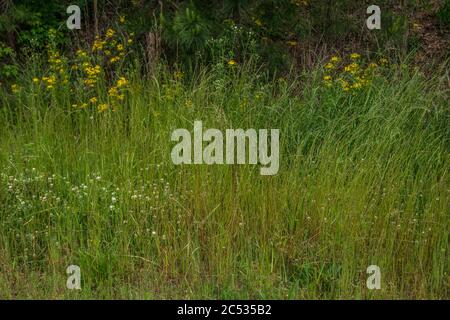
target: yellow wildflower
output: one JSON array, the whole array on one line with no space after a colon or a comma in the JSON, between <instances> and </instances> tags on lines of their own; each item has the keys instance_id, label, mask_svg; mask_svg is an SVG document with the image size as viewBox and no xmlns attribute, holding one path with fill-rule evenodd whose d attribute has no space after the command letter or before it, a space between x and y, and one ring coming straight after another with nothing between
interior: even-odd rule
<instances>
[{"instance_id":1,"label":"yellow wildflower","mask_svg":"<svg viewBox=\"0 0 450 320\"><path fill-rule=\"evenodd\" d=\"M114 57L112 57L109 61L110 63L114 63L120 60L120 58L116 56Z\"/></svg>"},{"instance_id":2,"label":"yellow wildflower","mask_svg":"<svg viewBox=\"0 0 450 320\"><path fill-rule=\"evenodd\" d=\"M416 31L418 31L422 29L422 26L421 25L417 23L413 23L413 29Z\"/></svg>"},{"instance_id":3,"label":"yellow wildflower","mask_svg":"<svg viewBox=\"0 0 450 320\"><path fill-rule=\"evenodd\" d=\"M78 57L85 57L87 56L86 52L80 49L80 50L77 51L76 54Z\"/></svg>"},{"instance_id":4,"label":"yellow wildflower","mask_svg":"<svg viewBox=\"0 0 450 320\"><path fill-rule=\"evenodd\" d=\"M355 63L350 63L352 64L347 65L344 69L345 72L350 72L348 73L354 74L358 71L359 67L359 65Z\"/></svg>"},{"instance_id":5,"label":"yellow wildflower","mask_svg":"<svg viewBox=\"0 0 450 320\"><path fill-rule=\"evenodd\" d=\"M357 82L355 83L351 86L353 89L360 89L362 86L363 85L359 82Z\"/></svg>"},{"instance_id":6,"label":"yellow wildflower","mask_svg":"<svg viewBox=\"0 0 450 320\"><path fill-rule=\"evenodd\" d=\"M333 56L332 58L331 56L330 62L335 63L340 61L340 58L337 56Z\"/></svg>"},{"instance_id":7,"label":"yellow wildflower","mask_svg":"<svg viewBox=\"0 0 450 320\"><path fill-rule=\"evenodd\" d=\"M230 59L228 62L228 65L233 66L237 65L237 63L234 59Z\"/></svg>"},{"instance_id":8,"label":"yellow wildflower","mask_svg":"<svg viewBox=\"0 0 450 320\"><path fill-rule=\"evenodd\" d=\"M119 22L122 24L126 23L124 22L126 21L124 16L120 16L119 18Z\"/></svg>"},{"instance_id":9,"label":"yellow wildflower","mask_svg":"<svg viewBox=\"0 0 450 320\"><path fill-rule=\"evenodd\" d=\"M117 87L111 87L108 91L108 95L112 97L114 97L118 95L118 91Z\"/></svg>"},{"instance_id":10,"label":"yellow wildflower","mask_svg":"<svg viewBox=\"0 0 450 320\"><path fill-rule=\"evenodd\" d=\"M12 86L11 84L11 91L14 93L18 93L20 90L19 86L17 84L13 84Z\"/></svg>"},{"instance_id":11,"label":"yellow wildflower","mask_svg":"<svg viewBox=\"0 0 450 320\"><path fill-rule=\"evenodd\" d=\"M38 82L39 84L39 79L35 77L32 79L33 82L37 84Z\"/></svg>"},{"instance_id":12,"label":"yellow wildflower","mask_svg":"<svg viewBox=\"0 0 450 320\"><path fill-rule=\"evenodd\" d=\"M106 104L100 104L98 107L98 112L103 112L107 110L108 109L108 105Z\"/></svg>"},{"instance_id":13,"label":"yellow wildflower","mask_svg":"<svg viewBox=\"0 0 450 320\"><path fill-rule=\"evenodd\" d=\"M339 79L340 83L341 81L341 86L344 91L349 91L349 84L346 80L342 79Z\"/></svg>"},{"instance_id":14,"label":"yellow wildflower","mask_svg":"<svg viewBox=\"0 0 450 320\"><path fill-rule=\"evenodd\" d=\"M127 85L128 83L127 79L124 77L120 77L117 81L117 87L122 87Z\"/></svg>"},{"instance_id":15,"label":"yellow wildflower","mask_svg":"<svg viewBox=\"0 0 450 320\"><path fill-rule=\"evenodd\" d=\"M327 63L325 66L326 69L334 69L335 68L334 64L330 63Z\"/></svg>"},{"instance_id":16,"label":"yellow wildflower","mask_svg":"<svg viewBox=\"0 0 450 320\"><path fill-rule=\"evenodd\" d=\"M350 57L352 60L356 60L360 58L361 57L360 54L356 53L352 53L350 56Z\"/></svg>"},{"instance_id":17,"label":"yellow wildflower","mask_svg":"<svg viewBox=\"0 0 450 320\"><path fill-rule=\"evenodd\" d=\"M109 28L106 32L106 38L110 38L114 36L115 32L113 29Z\"/></svg>"},{"instance_id":18,"label":"yellow wildflower","mask_svg":"<svg viewBox=\"0 0 450 320\"><path fill-rule=\"evenodd\" d=\"M297 41L289 40L291 41L287 41L287 43L288 45L293 47L297 45Z\"/></svg>"},{"instance_id":19,"label":"yellow wildflower","mask_svg":"<svg viewBox=\"0 0 450 320\"><path fill-rule=\"evenodd\" d=\"M98 50L102 50L105 43L105 42L102 41L98 38L97 37L93 44L92 49L93 52Z\"/></svg>"},{"instance_id":20,"label":"yellow wildflower","mask_svg":"<svg viewBox=\"0 0 450 320\"><path fill-rule=\"evenodd\" d=\"M96 104L98 100L97 97L93 97L89 100L92 104Z\"/></svg>"}]
</instances>

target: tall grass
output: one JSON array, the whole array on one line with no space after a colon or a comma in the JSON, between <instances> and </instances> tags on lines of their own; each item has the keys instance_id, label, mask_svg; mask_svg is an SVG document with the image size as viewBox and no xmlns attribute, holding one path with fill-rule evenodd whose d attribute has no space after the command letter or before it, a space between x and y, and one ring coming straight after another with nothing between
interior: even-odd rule
<instances>
[{"instance_id":1,"label":"tall grass","mask_svg":"<svg viewBox=\"0 0 450 320\"><path fill-rule=\"evenodd\" d=\"M200 70L191 77L180 80L164 68L152 79L146 80L131 70L129 91L123 105L115 112L98 113L95 109L71 109L73 94L63 90L49 93L27 80L17 94L2 92L0 112L0 297L5 298L317 298L448 298L448 231L449 185L448 102L444 75L427 80L419 73L402 68L375 79L370 87L354 95L322 85L321 70L279 79L270 79L250 65ZM172 131L177 128L192 130L193 120L202 120L205 128L280 128L280 170L276 176L261 176L257 165L173 165L170 158ZM66 267L72 264L81 266L82 291L66 290ZM381 267L382 290L368 290L366 268L372 263Z\"/></svg>"}]
</instances>

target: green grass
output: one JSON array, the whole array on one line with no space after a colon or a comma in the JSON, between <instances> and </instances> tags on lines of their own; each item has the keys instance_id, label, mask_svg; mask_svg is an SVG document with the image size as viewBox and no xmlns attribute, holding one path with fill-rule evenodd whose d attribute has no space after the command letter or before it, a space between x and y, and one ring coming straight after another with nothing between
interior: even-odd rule
<instances>
[{"instance_id":1,"label":"green grass","mask_svg":"<svg viewBox=\"0 0 450 320\"><path fill-rule=\"evenodd\" d=\"M323 85L320 70L282 79L267 79L264 74L248 66L200 71L183 81L175 81L165 69L148 81L131 72L129 93L122 107L117 111L98 114L95 110L75 110L70 106L77 97L63 90L51 94L25 79L20 94L2 93L0 112L0 298L175 298L338 299L427 298L448 299L449 147L447 78L441 69L432 80L406 69L392 70L373 80L372 85L354 96ZM276 176L260 176L258 165L205 165L173 166L170 157L172 131L177 128L192 130L193 120L202 120L204 128L280 128L280 170ZM66 290L66 267L72 264L81 266L82 291ZM381 266L382 290L368 290L366 268L372 264Z\"/></svg>"}]
</instances>

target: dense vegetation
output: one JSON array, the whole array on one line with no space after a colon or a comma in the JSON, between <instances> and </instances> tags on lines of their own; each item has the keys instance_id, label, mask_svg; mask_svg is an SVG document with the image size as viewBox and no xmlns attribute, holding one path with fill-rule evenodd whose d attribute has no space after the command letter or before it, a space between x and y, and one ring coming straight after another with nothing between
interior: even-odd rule
<instances>
[{"instance_id":1,"label":"dense vegetation","mask_svg":"<svg viewBox=\"0 0 450 320\"><path fill-rule=\"evenodd\" d=\"M393 5L381 0L383 29L370 32L364 28L366 6L359 1L263 1L80 1L83 29L68 31L65 1L0 1L0 129L0 298L267 298L288 299L311 298L448 298L449 157L448 58L443 46L447 45L449 1L410 1ZM172 130L182 127L191 130L195 119L210 128L280 128L280 170L275 176L261 176L257 165L174 165L170 159ZM66 289L66 267L73 264L81 267L82 291ZM367 266L379 265L382 275L382 290L367 290ZM425 60L433 31L433 59Z\"/></svg>"}]
</instances>

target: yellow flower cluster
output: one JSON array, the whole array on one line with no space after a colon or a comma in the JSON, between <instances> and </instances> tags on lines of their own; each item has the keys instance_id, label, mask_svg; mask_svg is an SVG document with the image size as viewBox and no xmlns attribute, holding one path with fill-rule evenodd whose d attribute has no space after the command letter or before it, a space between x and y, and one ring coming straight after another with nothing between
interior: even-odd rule
<instances>
[{"instance_id":1,"label":"yellow flower cluster","mask_svg":"<svg viewBox=\"0 0 450 320\"><path fill-rule=\"evenodd\" d=\"M97 109L99 113L108 110L109 107L108 104L102 103L104 104L99 104L97 108Z\"/></svg>"},{"instance_id":2,"label":"yellow flower cluster","mask_svg":"<svg viewBox=\"0 0 450 320\"><path fill-rule=\"evenodd\" d=\"M128 81L125 77L121 76L116 82L116 84L108 89L108 96L110 103L113 108L113 111L115 111L120 103L124 100L125 96L124 92L123 91L128 85ZM108 106L102 105L101 106L100 104L98 112L102 112L108 109Z\"/></svg>"},{"instance_id":3,"label":"yellow flower cluster","mask_svg":"<svg viewBox=\"0 0 450 320\"><path fill-rule=\"evenodd\" d=\"M46 86L47 89L50 90L54 89L54 88L56 84L56 77L54 75L50 75L49 77L44 76L43 78L42 76L42 80Z\"/></svg>"},{"instance_id":4,"label":"yellow flower cluster","mask_svg":"<svg viewBox=\"0 0 450 320\"><path fill-rule=\"evenodd\" d=\"M123 59L126 55L127 50L133 42L134 34L126 35L122 35L122 33L110 28L105 33L103 37L97 36L89 50L80 49L76 51L75 55L70 61L56 50L56 43L57 30L49 30L49 37L51 41L47 46L49 70L42 78L34 76L31 82L36 85L44 85L48 90L52 90L63 84L67 84L66 89L71 92L76 92L81 93L75 98L83 97L83 101L76 103L72 103L72 108L83 109L90 107L96 108L98 112L103 112L111 108L114 111L125 98L125 92L128 85L128 81L125 77L120 75L120 65L116 63ZM17 84L13 84L10 89L13 93L17 93L21 90ZM99 94L95 88L101 90L105 84L107 94ZM125 24L125 18L120 16L120 24ZM112 79L104 77L107 74L116 75ZM73 81L69 83L69 76ZM70 73L65 70L71 69Z\"/></svg>"},{"instance_id":5,"label":"yellow flower cluster","mask_svg":"<svg viewBox=\"0 0 450 320\"><path fill-rule=\"evenodd\" d=\"M49 44L47 47L49 70L48 75L41 78L42 82L45 86L47 90L54 90L57 86L62 84L65 85L69 83L69 76L66 70L67 63L66 59L62 56L53 44ZM39 84L39 78L35 77L33 79L33 83Z\"/></svg>"},{"instance_id":6,"label":"yellow flower cluster","mask_svg":"<svg viewBox=\"0 0 450 320\"><path fill-rule=\"evenodd\" d=\"M76 53L76 63L72 66L72 70L80 70L83 76L82 80L83 84L90 88L95 87L102 72L102 67L98 64L94 64L92 61L92 56L91 58L85 50L79 49Z\"/></svg>"},{"instance_id":7,"label":"yellow flower cluster","mask_svg":"<svg viewBox=\"0 0 450 320\"><path fill-rule=\"evenodd\" d=\"M336 86L345 92L350 92L354 94L358 91L369 85L373 76L380 66L375 62L371 62L365 65L361 60L361 55L357 53L351 53L346 60L334 55L324 66L326 70L323 80L325 87L331 87ZM378 61L383 66L387 64L387 60L383 58Z\"/></svg>"},{"instance_id":8,"label":"yellow flower cluster","mask_svg":"<svg viewBox=\"0 0 450 320\"><path fill-rule=\"evenodd\" d=\"M16 84L12 84L11 87L11 89L12 93L16 94L17 93L20 91L20 87Z\"/></svg>"},{"instance_id":9,"label":"yellow flower cluster","mask_svg":"<svg viewBox=\"0 0 450 320\"><path fill-rule=\"evenodd\" d=\"M344 71L354 75L357 73L358 73L359 69L359 64L353 62L349 64L344 67Z\"/></svg>"},{"instance_id":10,"label":"yellow flower cluster","mask_svg":"<svg viewBox=\"0 0 450 320\"><path fill-rule=\"evenodd\" d=\"M126 41L122 38L120 38L117 32L113 28L108 28L104 37L96 36L93 44L91 49L93 53L100 53L104 55L107 60L110 64L114 64L118 62L125 57L126 45L131 45L133 42L134 33L131 33ZM125 22L124 17L122 22Z\"/></svg>"},{"instance_id":11,"label":"yellow flower cluster","mask_svg":"<svg viewBox=\"0 0 450 320\"><path fill-rule=\"evenodd\" d=\"M84 80L83 80L85 85L89 87L94 87L98 80L98 76L99 76L101 72L101 68L98 64L94 66L88 62L84 62L86 63L83 63L83 69L85 76Z\"/></svg>"}]
</instances>

